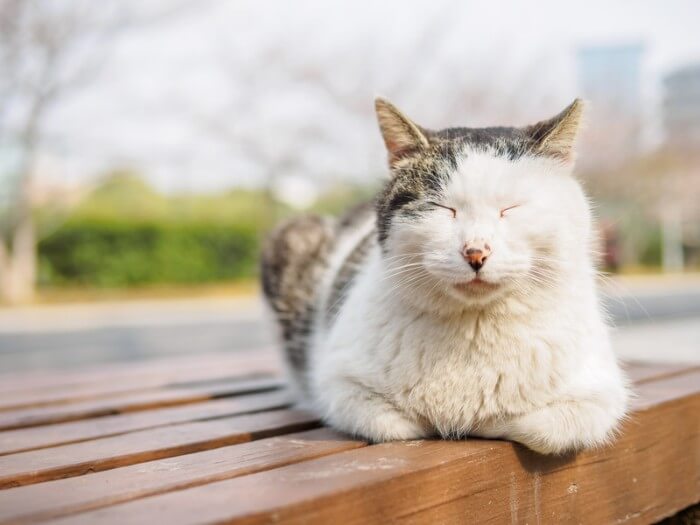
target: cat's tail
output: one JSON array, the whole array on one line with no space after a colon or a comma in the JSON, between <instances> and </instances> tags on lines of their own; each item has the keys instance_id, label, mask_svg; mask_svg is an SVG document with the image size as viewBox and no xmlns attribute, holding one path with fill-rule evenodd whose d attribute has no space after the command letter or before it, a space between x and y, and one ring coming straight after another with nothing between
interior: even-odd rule
<instances>
[{"instance_id":1,"label":"cat's tail","mask_svg":"<svg viewBox=\"0 0 700 525\"><path fill-rule=\"evenodd\" d=\"M313 215L308 215L289 220L275 229L266 240L262 254L262 283L264 295L275 314L287 360L295 380L303 391L307 391L307 380L306 376L309 350L318 306L320 286L334 242L335 226L331 219Z\"/></svg>"}]
</instances>

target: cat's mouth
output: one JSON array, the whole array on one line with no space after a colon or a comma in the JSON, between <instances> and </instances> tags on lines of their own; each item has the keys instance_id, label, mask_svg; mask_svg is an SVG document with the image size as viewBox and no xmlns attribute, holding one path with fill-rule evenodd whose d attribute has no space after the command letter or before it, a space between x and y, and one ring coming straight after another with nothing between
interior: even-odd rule
<instances>
[{"instance_id":1,"label":"cat's mouth","mask_svg":"<svg viewBox=\"0 0 700 525\"><path fill-rule=\"evenodd\" d=\"M470 293L479 292L485 292L496 289L499 285L495 283L488 282L477 276L472 279L468 281L460 282L453 286L458 290L464 292L472 292Z\"/></svg>"}]
</instances>

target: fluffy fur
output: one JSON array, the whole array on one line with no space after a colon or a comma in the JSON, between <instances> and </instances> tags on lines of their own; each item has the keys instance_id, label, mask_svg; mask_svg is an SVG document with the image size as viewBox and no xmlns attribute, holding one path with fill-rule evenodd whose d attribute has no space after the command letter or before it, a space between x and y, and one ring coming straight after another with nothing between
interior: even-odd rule
<instances>
[{"instance_id":1,"label":"fluffy fur","mask_svg":"<svg viewBox=\"0 0 700 525\"><path fill-rule=\"evenodd\" d=\"M457 438L469 435L512 439L542 453L559 453L603 445L611 439L627 408L627 385L612 352L595 285L592 221L587 200L578 182L572 177L574 141L583 107L578 99L556 117L525 128L452 128L436 132L419 127L388 102L377 100L379 123L389 155L391 177L372 207L359 208L340 221L307 217L285 224L272 235L262 259L265 294L278 317L289 362L302 392L329 425L376 442L434 436ZM473 268L465 256L467 248L484 256L482 268Z\"/></svg>"}]
</instances>

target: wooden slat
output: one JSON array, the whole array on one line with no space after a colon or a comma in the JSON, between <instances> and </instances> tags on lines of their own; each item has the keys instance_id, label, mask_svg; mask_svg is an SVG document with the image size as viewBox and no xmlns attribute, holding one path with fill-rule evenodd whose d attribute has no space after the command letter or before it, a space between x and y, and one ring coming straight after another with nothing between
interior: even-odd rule
<instances>
[{"instance_id":1,"label":"wooden slat","mask_svg":"<svg viewBox=\"0 0 700 525\"><path fill-rule=\"evenodd\" d=\"M249 352L242 352L234 354L203 354L197 362L175 360L175 364L161 361L142 363L133 363L117 366L115 371L109 372L102 368L96 369L92 367L78 372L55 372L47 377L37 378L31 373L25 380L23 374L0 377L0 411L21 407L63 403L68 401L93 398L187 382L210 380L258 374L280 374L279 354L265 350L253 354Z\"/></svg>"},{"instance_id":2,"label":"wooden slat","mask_svg":"<svg viewBox=\"0 0 700 525\"><path fill-rule=\"evenodd\" d=\"M0 523L27 523L41 519L63 516L135 499L271 469L347 450L366 446L364 442L351 440L327 429L317 429L218 449L148 462L99 473L0 491Z\"/></svg>"},{"instance_id":3,"label":"wooden slat","mask_svg":"<svg viewBox=\"0 0 700 525\"><path fill-rule=\"evenodd\" d=\"M662 378L635 385L635 391L636 397L632 401L632 405L636 411L652 407L658 404L674 400L685 395L690 392L696 392L700 391L700 369L693 368L688 370L687 373L674 375L667 378ZM695 414L695 421L700 431L700 414Z\"/></svg>"},{"instance_id":4,"label":"wooden slat","mask_svg":"<svg viewBox=\"0 0 700 525\"><path fill-rule=\"evenodd\" d=\"M268 378L257 378L227 381L184 388L169 388L117 395L112 397L52 406L0 412L0 430L8 430L98 417L134 411L198 402L214 398L274 390L282 386L280 379Z\"/></svg>"},{"instance_id":5,"label":"wooden slat","mask_svg":"<svg viewBox=\"0 0 700 525\"><path fill-rule=\"evenodd\" d=\"M166 457L182 455L291 432L305 430L317 426L317 418L305 412L296 410L279 410L248 415L168 426L79 443L8 455L0 457L0 489L84 474Z\"/></svg>"},{"instance_id":6,"label":"wooden slat","mask_svg":"<svg viewBox=\"0 0 700 525\"><path fill-rule=\"evenodd\" d=\"M290 392L283 390L241 396L154 410L148 410L86 420L0 432L0 456L13 453L77 442L179 423L195 421L288 407L293 401Z\"/></svg>"},{"instance_id":7,"label":"wooden slat","mask_svg":"<svg viewBox=\"0 0 700 525\"><path fill-rule=\"evenodd\" d=\"M202 357L210 359L201 359L199 355L174 356L136 361L101 363L97 365L81 366L75 369L51 370L53 369L28 371L17 373L0 373L0 394L15 389L23 390L27 389L69 386L84 383L96 383L108 376L145 375L160 374L182 370L200 365L208 360L216 359L225 360L234 354L218 353L206 354ZM237 357L245 354L250 355L249 350L241 353L235 353Z\"/></svg>"},{"instance_id":8,"label":"wooden slat","mask_svg":"<svg viewBox=\"0 0 700 525\"><path fill-rule=\"evenodd\" d=\"M700 490L700 372L650 382L641 395L665 394L664 400L644 399L638 405L646 407L634 414L614 446L572 457L542 457L518 445L497 441L473 440L466 442L428 441L383 444L346 452L282 468L108 507L58 520L56 524L145 523L319 523L491 523L518 522L541 523L651 523L697 501Z\"/></svg>"},{"instance_id":9,"label":"wooden slat","mask_svg":"<svg viewBox=\"0 0 700 525\"><path fill-rule=\"evenodd\" d=\"M685 374L700 369L700 365L684 364L677 363L673 364L632 362L625 362L623 367L631 381L636 384L640 384L666 378Z\"/></svg>"},{"instance_id":10,"label":"wooden slat","mask_svg":"<svg viewBox=\"0 0 700 525\"><path fill-rule=\"evenodd\" d=\"M166 358L149 359L141 361L134 361L110 363L104 363L97 365L81 366L67 370L50 370L0 374L0 393L4 394L9 392L68 387L84 384L95 384L117 378L127 380L135 377L139 380L162 377L187 379L190 370L224 367L235 367L242 363L248 363L252 366L263 366L266 371L273 372L280 369L279 353L267 348L229 352L217 352L183 356L170 356Z\"/></svg>"},{"instance_id":11,"label":"wooden slat","mask_svg":"<svg viewBox=\"0 0 700 525\"><path fill-rule=\"evenodd\" d=\"M121 383L123 382L78 385L70 388L64 387L59 389L39 390L7 394L0 402L0 412L28 408L43 407L93 399L105 398L128 393L135 393L162 388L175 388L199 383L231 381L244 377L267 376L277 375L257 369L247 370L229 370L220 368L212 369L206 368L193 371L186 382L181 380L163 381L152 381Z\"/></svg>"}]
</instances>

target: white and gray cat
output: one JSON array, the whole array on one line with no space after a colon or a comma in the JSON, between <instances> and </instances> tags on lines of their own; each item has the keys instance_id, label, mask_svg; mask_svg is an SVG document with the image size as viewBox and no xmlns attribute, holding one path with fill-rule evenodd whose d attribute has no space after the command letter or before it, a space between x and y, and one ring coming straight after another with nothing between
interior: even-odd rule
<instances>
[{"instance_id":1,"label":"white and gray cat","mask_svg":"<svg viewBox=\"0 0 700 525\"><path fill-rule=\"evenodd\" d=\"M626 381L611 350L608 331L597 294L591 211L580 184L572 176L575 140L584 104L578 99L555 117L527 127L455 128L434 132L418 126L387 101L378 98L376 107L380 128L388 151L391 176L373 204L356 208L339 220L314 216L299 217L280 226L270 238L263 252L263 287L279 323L290 368L303 396L332 427L376 442L437 436L454 438L470 436L510 438L542 453L561 453L609 443L626 411L629 394Z\"/></svg>"}]
</instances>

